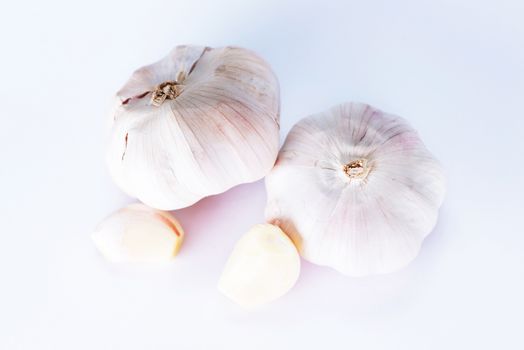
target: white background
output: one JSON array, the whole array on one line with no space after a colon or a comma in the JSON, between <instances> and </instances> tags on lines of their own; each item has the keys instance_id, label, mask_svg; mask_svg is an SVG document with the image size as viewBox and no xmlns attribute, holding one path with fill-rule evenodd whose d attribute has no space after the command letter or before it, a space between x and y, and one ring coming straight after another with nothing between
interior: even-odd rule
<instances>
[{"instance_id":1,"label":"white background","mask_svg":"<svg viewBox=\"0 0 524 350\"><path fill-rule=\"evenodd\" d=\"M524 349L524 110L524 3L520 1L333 1L285 3L281 1L155 1L108 1L4 1L0 7L0 99L2 104L0 131L0 349L415 349ZM256 313L245 313L217 292L215 284L233 244L251 225L263 221L265 197L263 182L244 185L175 213L188 233L178 259L168 266L116 266L105 263L90 241L90 233L102 218L130 201L112 184L103 161L108 111L112 95L136 68L159 59L177 44L236 45L254 49L271 64L280 79L282 139L299 118L349 100L363 101L406 118L417 128L431 151L444 163L448 178L448 194L438 224L415 261L399 273L356 279L304 262L298 285L286 296Z\"/></svg>"}]
</instances>

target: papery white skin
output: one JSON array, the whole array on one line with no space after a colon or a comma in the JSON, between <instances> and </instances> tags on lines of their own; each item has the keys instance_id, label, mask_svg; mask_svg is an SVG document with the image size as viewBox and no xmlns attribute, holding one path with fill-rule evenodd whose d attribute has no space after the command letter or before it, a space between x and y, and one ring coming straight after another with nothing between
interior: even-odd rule
<instances>
[{"instance_id":1,"label":"papery white skin","mask_svg":"<svg viewBox=\"0 0 524 350\"><path fill-rule=\"evenodd\" d=\"M97 227L92 235L93 242L106 259L112 262L163 262L172 260L177 253L183 240L184 234L182 227L169 213L153 209L141 204L133 204L119 210L105 218Z\"/></svg>"},{"instance_id":2,"label":"papery white skin","mask_svg":"<svg viewBox=\"0 0 524 350\"><path fill-rule=\"evenodd\" d=\"M169 210L186 207L207 196L223 192L236 185L255 181L265 176L273 166L278 153L279 139L279 89L277 79L266 62L250 51L241 48L227 47L214 49L196 46L178 46L168 55L158 62L137 70L118 93L107 157L110 172L117 185L128 194L155 208ZM181 93L174 99L167 99L159 106L152 105L151 94L154 88L165 81L181 81Z\"/></svg>"},{"instance_id":3,"label":"papery white skin","mask_svg":"<svg viewBox=\"0 0 524 350\"><path fill-rule=\"evenodd\" d=\"M418 254L422 242L436 224L439 208L443 200L445 191L445 179L439 162L429 153L416 132L402 118L387 114L368 105L356 103L347 103L301 120L292 128L281 150L274 169L266 178L268 201L266 209L266 218L269 222L277 224L290 235L303 257L316 264L329 266L345 274L355 276L392 272L406 265ZM350 178L344 171L344 165L360 159L366 159L369 172L364 178Z\"/></svg>"},{"instance_id":4,"label":"papery white skin","mask_svg":"<svg viewBox=\"0 0 524 350\"><path fill-rule=\"evenodd\" d=\"M300 257L290 238L276 226L268 224L261 224L255 226L238 241L227 262L218 284L219 290L234 302L245 308L255 308L272 301L287 293L294 285L298 278L300 270Z\"/></svg>"}]
</instances>

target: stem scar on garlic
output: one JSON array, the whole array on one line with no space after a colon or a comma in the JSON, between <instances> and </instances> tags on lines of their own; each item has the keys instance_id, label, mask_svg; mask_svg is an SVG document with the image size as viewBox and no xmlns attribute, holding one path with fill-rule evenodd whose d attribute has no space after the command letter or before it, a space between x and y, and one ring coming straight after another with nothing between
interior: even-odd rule
<instances>
[{"instance_id":1,"label":"stem scar on garlic","mask_svg":"<svg viewBox=\"0 0 524 350\"><path fill-rule=\"evenodd\" d=\"M215 48L195 46L178 46L163 59L155 63L137 70L117 94L117 105L114 114L107 154L107 162L112 178L122 190L152 207L165 210L171 210L186 207L207 196L220 193L239 184L255 181L262 178L272 169L278 153L280 100L278 81L268 64L255 54L245 49L233 47Z\"/></svg>"},{"instance_id":2,"label":"stem scar on garlic","mask_svg":"<svg viewBox=\"0 0 524 350\"><path fill-rule=\"evenodd\" d=\"M367 159L358 159L350 162L344 165L342 171L347 175L349 179L354 179L365 180L370 170L371 170L367 163Z\"/></svg>"},{"instance_id":3,"label":"stem scar on garlic","mask_svg":"<svg viewBox=\"0 0 524 350\"><path fill-rule=\"evenodd\" d=\"M305 259L317 264L329 266L345 274L355 276L392 272L404 266L416 257L423 240L435 226L445 191L445 180L441 166L426 148L415 131L403 119L383 112L368 105L356 103L347 103L301 120L292 128L280 152L275 166L266 179L268 198L266 209L266 218L268 222L277 224L292 238L300 253Z\"/></svg>"},{"instance_id":4,"label":"stem scar on garlic","mask_svg":"<svg viewBox=\"0 0 524 350\"><path fill-rule=\"evenodd\" d=\"M181 88L179 84L175 81L167 81L160 84L154 89L152 93L151 100L152 105L159 107L167 99L172 100L176 98L181 92Z\"/></svg>"}]
</instances>

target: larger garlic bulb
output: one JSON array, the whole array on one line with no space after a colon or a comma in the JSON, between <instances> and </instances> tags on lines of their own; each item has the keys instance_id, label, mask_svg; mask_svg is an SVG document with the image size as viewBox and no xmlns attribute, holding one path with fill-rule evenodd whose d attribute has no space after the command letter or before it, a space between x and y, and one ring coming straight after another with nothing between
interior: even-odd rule
<instances>
[{"instance_id":1,"label":"larger garlic bulb","mask_svg":"<svg viewBox=\"0 0 524 350\"><path fill-rule=\"evenodd\" d=\"M416 257L423 240L431 231L436 223L439 208L443 200L445 189L444 176L440 165L425 147L415 131L401 118L387 114L365 104L347 103L299 121L291 130L281 150L275 167L266 179L268 198L266 217L268 221L280 225L291 237L304 258L314 263L329 266L345 274L356 276L389 272L399 269Z\"/></svg>"},{"instance_id":2,"label":"larger garlic bulb","mask_svg":"<svg viewBox=\"0 0 524 350\"><path fill-rule=\"evenodd\" d=\"M257 180L265 176L273 166L278 152L279 136L279 91L277 79L266 62L250 51L240 48L228 47L215 49L196 46L178 46L161 61L138 69L118 93L107 159L110 171L116 183L128 194L155 208L170 210L188 206L204 197L222 192L236 185Z\"/></svg>"}]
</instances>

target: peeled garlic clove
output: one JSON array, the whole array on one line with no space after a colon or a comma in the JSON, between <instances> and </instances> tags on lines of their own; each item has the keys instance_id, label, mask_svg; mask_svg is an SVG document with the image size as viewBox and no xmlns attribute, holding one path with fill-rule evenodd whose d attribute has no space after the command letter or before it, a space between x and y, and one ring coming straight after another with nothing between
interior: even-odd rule
<instances>
[{"instance_id":1,"label":"peeled garlic clove","mask_svg":"<svg viewBox=\"0 0 524 350\"><path fill-rule=\"evenodd\" d=\"M206 196L223 192L238 184L255 181L265 176L273 166L278 153L279 139L279 92L278 81L267 63L250 51L240 48L228 47L213 49L208 47L190 46L178 46L161 61L137 70L118 93L107 157L107 162L112 176L117 185L127 193L148 205L159 209L170 210L188 206Z\"/></svg>"},{"instance_id":2,"label":"peeled garlic clove","mask_svg":"<svg viewBox=\"0 0 524 350\"><path fill-rule=\"evenodd\" d=\"M261 224L255 226L238 241L228 260L220 279L218 287L221 292L236 303L247 308L252 308L276 299L289 291L298 279L300 268L300 260L297 250L287 235L279 227L269 224Z\"/></svg>"},{"instance_id":3,"label":"peeled garlic clove","mask_svg":"<svg viewBox=\"0 0 524 350\"><path fill-rule=\"evenodd\" d=\"M422 242L436 224L439 208L444 198L445 184L443 172L438 162L427 150L417 134L403 119L383 112L365 104L347 103L299 121L292 129L281 150L275 167L266 179L268 198L265 217L270 222L279 222L280 227L288 233L305 259L317 264L329 266L345 274L356 276L392 272L409 263L418 253Z\"/></svg>"},{"instance_id":4,"label":"peeled garlic clove","mask_svg":"<svg viewBox=\"0 0 524 350\"><path fill-rule=\"evenodd\" d=\"M132 204L112 214L101 222L91 236L98 250L110 261L115 262L160 262L172 260L179 250L183 239L184 233L179 223L168 213L153 209L141 204Z\"/></svg>"}]
</instances>

